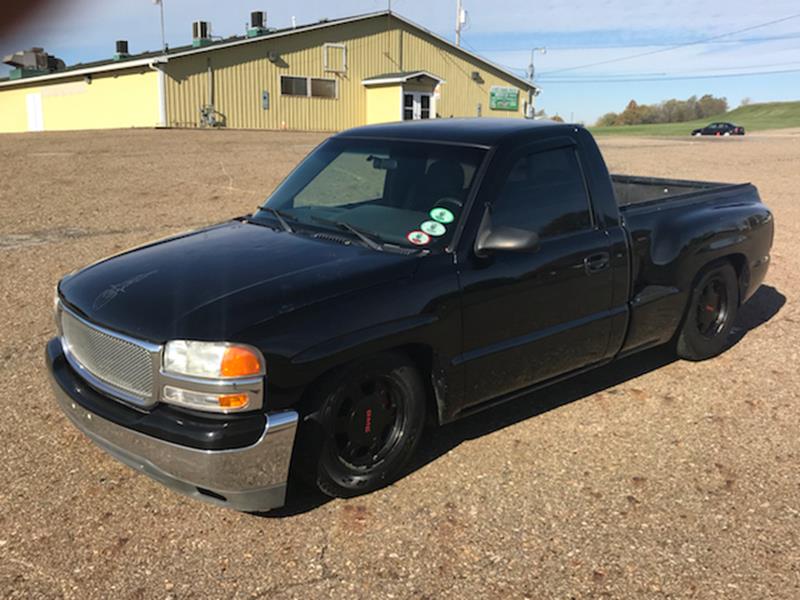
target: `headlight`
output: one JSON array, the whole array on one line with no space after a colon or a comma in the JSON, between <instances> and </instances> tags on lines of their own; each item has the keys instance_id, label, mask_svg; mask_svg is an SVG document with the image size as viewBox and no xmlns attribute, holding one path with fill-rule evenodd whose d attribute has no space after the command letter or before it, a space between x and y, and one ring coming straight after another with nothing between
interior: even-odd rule
<instances>
[{"instance_id":1,"label":"headlight","mask_svg":"<svg viewBox=\"0 0 800 600\"><path fill-rule=\"evenodd\" d=\"M183 341L169 341L164 348L163 355L161 400L167 403L197 410L225 413L259 409L263 404L263 377L265 373L264 358L258 350L246 345L215 342Z\"/></svg>"},{"instance_id":2,"label":"headlight","mask_svg":"<svg viewBox=\"0 0 800 600\"><path fill-rule=\"evenodd\" d=\"M57 330L60 336L61 332L60 317L59 313L60 305L60 298L58 290L58 286L57 284L54 291L53 304L53 314Z\"/></svg>"},{"instance_id":3,"label":"headlight","mask_svg":"<svg viewBox=\"0 0 800 600\"><path fill-rule=\"evenodd\" d=\"M263 375L263 361L259 352L247 346L223 343L190 341L172 341L165 344L163 364L165 371L177 374L213 379L246 377Z\"/></svg>"}]
</instances>

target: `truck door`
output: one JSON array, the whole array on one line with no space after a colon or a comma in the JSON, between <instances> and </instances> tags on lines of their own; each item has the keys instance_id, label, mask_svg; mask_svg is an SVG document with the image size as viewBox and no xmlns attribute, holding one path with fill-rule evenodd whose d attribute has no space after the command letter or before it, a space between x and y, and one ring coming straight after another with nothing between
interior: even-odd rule
<instances>
[{"instance_id":1,"label":"truck door","mask_svg":"<svg viewBox=\"0 0 800 600\"><path fill-rule=\"evenodd\" d=\"M544 381L603 359L609 342L612 312L612 273L609 254L611 245L606 231L597 224L576 147L569 139L563 138L563 143L529 146L511 155L506 171L498 177L490 207L493 224L537 231L541 242L538 250L531 253L498 251L485 258L473 256L462 265L463 351L461 359L465 374L465 404L470 405Z\"/></svg>"}]
</instances>

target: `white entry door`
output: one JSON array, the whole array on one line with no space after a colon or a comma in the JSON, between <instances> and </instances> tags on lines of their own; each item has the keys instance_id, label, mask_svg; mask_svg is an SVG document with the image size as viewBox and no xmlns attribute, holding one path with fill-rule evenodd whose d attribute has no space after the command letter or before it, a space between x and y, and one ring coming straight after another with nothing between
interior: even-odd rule
<instances>
[{"instance_id":1,"label":"white entry door","mask_svg":"<svg viewBox=\"0 0 800 600\"><path fill-rule=\"evenodd\" d=\"M415 120L435 118L435 109L432 94L419 92L403 92L403 99L402 116L403 120Z\"/></svg>"},{"instance_id":2,"label":"white entry door","mask_svg":"<svg viewBox=\"0 0 800 600\"><path fill-rule=\"evenodd\" d=\"M28 122L28 131L44 131L42 100L42 96L41 93L32 93L26 95L26 103Z\"/></svg>"}]
</instances>

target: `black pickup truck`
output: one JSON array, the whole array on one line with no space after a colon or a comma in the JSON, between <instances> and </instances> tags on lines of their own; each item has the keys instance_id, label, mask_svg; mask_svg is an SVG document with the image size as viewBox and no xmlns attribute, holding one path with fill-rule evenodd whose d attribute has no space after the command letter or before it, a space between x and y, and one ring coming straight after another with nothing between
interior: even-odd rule
<instances>
[{"instance_id":1,"label":"black pickup truck","mask_svg":"<svg viewBox=\"0 0 800 600\"><path fill-rule=\"evenodd\" d=\"M362 127L332 136L309 155L254 214L130 250L62 278L56 290L57 336L47 344L46 357L60 407L81 431L118 459L185 494L244 511L264 511L283 505L290 472L332 496L348 496L376 489L396 478L414 453L424 426L442 424L646 348L673 342L678 356L697 361L722 352L739 307L759 287L768 268L774 220L753 186L610 175L592 136L579 126L518 120L456 119Z\"/></svg>"}]
</instances>

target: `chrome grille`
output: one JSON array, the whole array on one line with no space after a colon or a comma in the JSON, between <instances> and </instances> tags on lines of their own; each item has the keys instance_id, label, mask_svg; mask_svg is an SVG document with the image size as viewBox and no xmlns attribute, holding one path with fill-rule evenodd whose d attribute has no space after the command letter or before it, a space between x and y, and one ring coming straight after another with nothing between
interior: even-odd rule
<instances>
[{"instance_id":1,"label":"chrome grille","mask_svg":"<svg viewBox=\"0 0 800 600\"><path fill-rule=\"evenodd\" d=\"M76 317L65 310L61 310L61 333L68 359L86 378L94 386L120 398L140 405L151 404L154 399L155 376L158 366L158 353L145 342L140 343L94 326Z\"/></svg>"}]
</instances>

